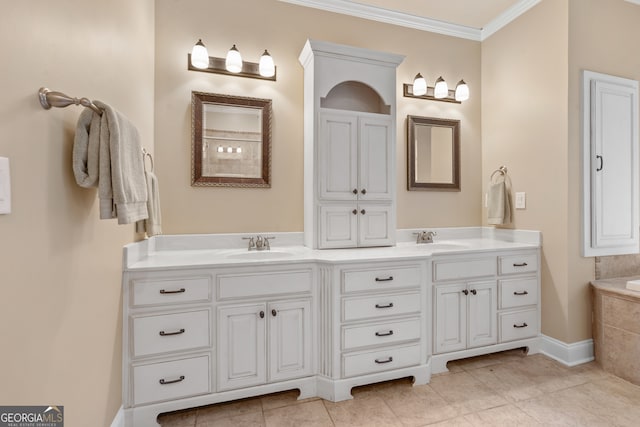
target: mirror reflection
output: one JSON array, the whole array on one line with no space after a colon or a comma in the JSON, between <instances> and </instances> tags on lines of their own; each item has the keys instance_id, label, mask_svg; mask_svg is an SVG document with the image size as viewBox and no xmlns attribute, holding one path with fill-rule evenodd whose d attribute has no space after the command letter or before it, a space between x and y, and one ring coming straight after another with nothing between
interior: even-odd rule
<instances>
[{"instance_id":1,"label":"mirror reflection","mask_svg":"<svg viewBox=\"0 0 640 427\"><path fill-rule=\"evenodd\" d=\"M443 190L460 191L459 152L459 121L415 116L408 116L407 120L408 158L408 190Z\"/></svg>"},{"instance_id":2,"label":"mirror reflection","mask_svg":"<svg viewBox=\"0 0 640 427\"><path fill-rule=\"evenodd\" d=\"M259 99L200 93L193 92L193 145L192 168L192 186L230 186L269 187L270 131L271 101Z\"/></svg>"}]
</instances>

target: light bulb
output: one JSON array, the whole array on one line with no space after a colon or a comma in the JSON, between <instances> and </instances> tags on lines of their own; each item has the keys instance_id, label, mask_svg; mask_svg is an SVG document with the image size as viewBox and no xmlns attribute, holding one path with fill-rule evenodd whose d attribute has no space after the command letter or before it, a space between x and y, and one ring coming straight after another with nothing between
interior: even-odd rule
<instances>
[{"instance_id":1,"label":"light bulb","mask_svg":"<svg viewBox=\"0 0 640 427\"><path fill-rule=\"evenodd\" d=\"M242 152L242 148L240 147L239 146L236 150L237 153L241 153Z\"/></svg>"},{"instance_id":2,"label":"light bulb","mask_svg":"<svg viewBox=\"0 0 640 427\"><path fill-rule=\"evenodd\" d=\"M420 73L418 73L415 77L413 84L413 95L417 96L421 96L426 94L427 92L427 85L426 81Z\"/></svg>"},{"instance_id":3,"label":"light bulb","mask_svg":"<svg viewBox=\"0 0 640 427\"><path fill-rule=\"evenodd\" d=\"M260 59L259 64L259 74L264 77L273 77L275 74L275 67L273 59L266 49L265 50Z\"/></svg>"},{"instance_id":4,"label":"light bulb","mask_svg":"<svg viewBox=\"0 0 640 427\"><path fill-rule=\"evenodd\" d=\"M243 66L241 54L237 49L235 43L227 53L225 65L228 72L237 73L241 71Z\"/></svg>"},{"instance_id":5,"label":"light bulb","mask_svg":"<svg viewBox=\"0 0 640 427\"><path fill-rule=\"evenodd\" d=\"M231 147L227 147L227 153L231 153L233 152L233 148Z\"/></svg>"},{"instance_id":6,"label":"light bulb","mask_svg":"<svg viewBox=\"0 0 640 427\"><path fill-rule=\"evenodd\" d=\"M217 148L217 152L222 153L224 150L225 149L221 146L218 146Z\"/></svg>"},{"instance_id":7,"label":"light bulb","mask_svg":"<svg viewBox=\"0 0 640 427\"><path fill-rule=\"evenodd\" d=\"M469 99L469 89L468 85L463 81L465 80L460 80L456 86L455 93L455 100L458 101L464 101Z\"/></svg>"},{"instance_id":8,"label":"light bulb","mask_svg":"<svg viewBox=\"0 0 640 427\"><path fill-rule=\"evenodd\" d=\"M196 68L200 69L204 69L208 68L209 64L209 57L208 52L205 46L200 39L194 46L191 53L191 65Z\"/></svg>"},{"instance_id":9,"label":"light bulb","mask_svg":"<svg viewBox=\"0 0 640 427\"><path fill-rule=\"evenodd\" d=\"M434 97L438 99L446 98L448 95L448 87L446 81L441 77L439 77L436 81L436 82L434 90Z\"/></svg>"}]
</instances>

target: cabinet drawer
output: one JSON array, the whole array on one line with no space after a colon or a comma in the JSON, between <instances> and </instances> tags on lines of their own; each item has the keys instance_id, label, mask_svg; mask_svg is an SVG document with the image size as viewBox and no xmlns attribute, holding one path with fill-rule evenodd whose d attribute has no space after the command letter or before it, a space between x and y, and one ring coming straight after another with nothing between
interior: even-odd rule
<instances>
[{"instance_id":1,"label":"cabinet drawer","mask_svg":"<svg viewBox=\"0 0 640 427\"><path fill-rule=\"evenodd\" d=\"M416 340L421 337L420 318L416 318L403 321L380 323L354 327L349 327L343 328L342 339L342 350L348 350L375 345L384 345L393 344L405 341Z\"/></svg>"},{"instance_id":2,"label":"cabinet drawer","mask_svg":"<svg viewBox=\"0 0 640 427\"><path fill-rule=\"evenodd\" d=\"M210 313L207 309L203 310L181 313L157 315L132 318L133 340L132 338L133 357L138 357L174 351L186 350L210 346Z\"/></svg>"},{"instance_id":3,"label":"cabinet drawer","mask_svg":"<svg viewBox=\"0 0 640 427\"><path fill-rule=\"evenodd\" d=\"M166 362L133 367L134 397L134 405L138 405L187 397L210 392L210 384L209 355Z\"/></svg>"},{"instance_id":4,"label":"cabinet drawer","mask_svg":"<svg viewBox=\"0 0 640 427\"><path fill-rule=\"evenodd\" d=\"M386 348L364 353L344 355L342 361L343 377L349 377L384 371L416 365L420 364L420 345L416 344L410 346Z\"/></svg>"},{"instance_id":5,"label":"cabinet drawer","mask_svg":"<svg viewBox=\"0 0 640 427\"><path fill-rule=\"evenodd\" d=\"M533 309L524 311L507 313L500 314L501 336L500 341L503 342L536 336L538 333L538 317L537 310Z\"/></svg>"},{"instance_id":6,"label":"cabinet drawer","mask_svg":"<svg viewBox=\"0 0 640 427\"><path fill-rule=\"evenodd\" d=\"M389 316L412 314L420 312L421 306L421 295L417 293L399 294L381 295L369 297L351 298L344 298L342 302L342 320L346 322L355 320L373 318L381 318Z\"/></svg>"},{"instance_id":7,"label":"cabinet drawer","mask_svg":"<svg viewBox=\"0 0 640 427\"><path fill-rule=\"evenodd\" d=\"M219 275L217 282L217 295L219 300L287 294L306 293L310 293L312 288L312 270L304 270L280 272L267 271L256 273L225 275Z\"/></svg>"},{"instance_id":8,"label":"cabinet drawer","mask_svg":"<svg viewBox=\"0 0 640 427\"><path fill-rule=\"evenodd\" d=\"M529 278L523 278L504 280L500 280L500 308L509 308L530 305L534 305L538 303L537 281L537 277L531 277Z\"/></svg>"},{"instance_id":9,"label":"cabinet drawer","mask_svg":"<svg viewBox=\"0 0 640 427\"><path fill-rule=\"evenodd\" d=\"M451 280L488 276L492 276L496 274L496 257L487 257L485 258L473 258L461 260L438 260L433 262L433 277L434 281Z\"/></svg>"},{"instance_id":10,"label":"cabinet drawer","mask_svg":"<svg viewBox=\"0 0 640 427\"><path fill-rule=\"evenodd\" d=\"M195 277L171 278L154 280L142 279L132 279L131 300L132 307L152 305L177 304L192 302L205 302L210 300L210 278L206 276L199 276Z\"/></svg>"},{"instance_id":11,"label":"cabinet drawer","mask_svg":"<svg viewBox=\"0 0 640 427\"><path fill-rule=\"evenodd\" d=\"M512 255L499 257L500 273L501 275L506 274L511 274L535 272L538 270L538 259L537 254L533 253L528 254Z\"/></svg>"},{"instance_id":12,"label":"cabinet drawer","mask_svg":"<svg viewBox=\"0 0 640 427\"><path fill-rule=\"evenodd\" d=\"M342 277L342 292L346 293L404 288L416 288L420 286L421 282L420 266L405 266L401 267L378 268L355 271L344 271Z\"/></svg>"}]
</instances>

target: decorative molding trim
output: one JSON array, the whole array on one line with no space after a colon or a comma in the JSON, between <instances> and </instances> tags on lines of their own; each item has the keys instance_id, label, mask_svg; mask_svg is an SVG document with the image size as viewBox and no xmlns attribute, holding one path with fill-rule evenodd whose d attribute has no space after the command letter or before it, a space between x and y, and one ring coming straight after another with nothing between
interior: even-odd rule
<instances>
[{"instance_id":1,"label":"decorative molding trim","mask_svg":"<svg viewBox=\"0 0 640 427\"><path fill-rule=\"evenodd\" d=\"M114 419L111 424L111 427L123 427L125 426L124 421L124 410L122 406L121 406L116 414L115 418Z\"/></svg>"},{"instance_id":2,"label":"decorative molding trim","mask_svg":"<svg viewBox=\"0 0 640 427\"><path fill-rule=\"evenodd\" d=\"M542 0L521 0L489 23L485 28L480 29L446 22L369 5L360 4L350 0L279 0L288 3L356 17L429 32L476 41L483 41L540 2ZM625 0L633 3L640 4L640 0Z\"/></svg>"},{"instance_id":3,"label":"decorative molding trim","mask_svg":"<svg viewBox=\"0 0 640 427\"><path fill-rule=\"evenodd\" d=\"M594 360L594 355L593 340L591 339L568 344L553 338L545 335L541 335L541 343L540 352L545 355L565 365L570 367L589 362Z\"/></svg>"},{"instance_id":4,"label":"decorative molding trim","mask_svg":"<svg viewBox=\"0 0 640 427\"><path fill-rule=\"evenodd\" d=\"M461 38L477 41L481 41L481 30L479 29L445 22L404 13L373 6L361 4L348 0L279 0L288 3L356 17L425 31Z\"/></svg>"},{"instance_id":5,"label":"decorative molding trim","mask_svg":"<svg viewBox=\"0 0 640 427\"><path fill-rule=\"evenodd\" d=\"M505 11L489 23L481 30L481 41L483 41L520 16L539 3L542 0L521 0L513 6Z\"/></svg>"}]
</instances>

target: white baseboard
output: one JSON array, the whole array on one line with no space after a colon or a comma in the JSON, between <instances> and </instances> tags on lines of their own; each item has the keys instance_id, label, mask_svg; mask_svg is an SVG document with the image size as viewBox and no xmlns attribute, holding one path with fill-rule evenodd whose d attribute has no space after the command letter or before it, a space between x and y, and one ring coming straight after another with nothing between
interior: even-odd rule
<instances>
[{"instance_id":1,"label":"white baseboard","mask_svg":"<svg viewBox=\"0 0 640 427\"><path fill-rule=\"evenodd\" d=\"M124 427L124 411L122 406L121 406L116 414L115 418L114 419L111 424L111 427Z\"/></svg>"},{"instance_id":2,"label":"white baseboard","mask_svg":"<svg viewBox=\"0 0 640 427\"><path fill-rule=\"evenodd\" d=\"M593 339L568 344L553 338L545 335L541 335L541 341L540 352L553 359L567 366L574 366L592 361L594 358Z\"/></svg>"}]
</instances>

